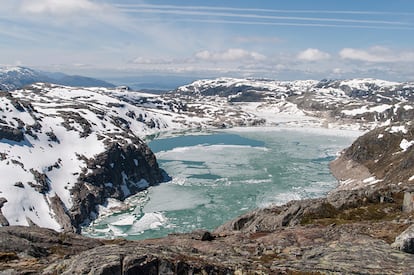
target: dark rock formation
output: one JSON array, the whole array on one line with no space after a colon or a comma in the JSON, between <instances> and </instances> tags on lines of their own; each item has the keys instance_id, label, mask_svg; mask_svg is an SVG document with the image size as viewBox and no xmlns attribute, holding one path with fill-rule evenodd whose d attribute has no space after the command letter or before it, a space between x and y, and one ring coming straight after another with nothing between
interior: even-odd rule
<instances>
[{"instance_id":1,"label":"dark rock formation","mask_svg":"<svg viewBox=\"0 0 414 275\"><path fill-rule=\"evenodd\" d=\"M2 125L0 125L0 139L6 139L17 142L20 142L24 140L24 135L22 131L21 130L12 128L8 126Z\"/></svg>"},{"instance_id":2,"label":"dark rock formation","mask_svg":"<svg viewBox=\"0 0 414 275\"><path fill-rule=\"evenodd\" d=\"M7 199L3 197L0 197L0 225L3 226L9 226L9 222L8 221L4 216L1 209L3 206L7 201Z\"/></svg>"},{"instance_id":3,"label":"dark rock formation","mask_svg":"<svg viewBox=\"0 0 414 275\"><path fill-rule=\"evenodd\" d=\"M395 242L391 245L394 247L404 252L414 254L414 224L413 224L398 236L396 237Z\"/></svg>"},{"instance_id":4,"label":"dark rock formation","mask_svg":"<svg viewBox=\"0 0 414 275\"><path fill-rule=\"evenodd\" d=\"M114 198L119 200L123 200L129 196L145 189L151 185L154 185L166 180L167 175L158 165L155 156L146 144L136 138L135 144L128 144L123 146L117 143L111 144L107 150L91 159L86 160L90 172L80 175L78 181L71 191L72 200L74 205L68 212L74 226L79 230L81 224L86 224L92 220L96 214L96 206L105 204L108 198Z\"/></svg>"}]
</instances>

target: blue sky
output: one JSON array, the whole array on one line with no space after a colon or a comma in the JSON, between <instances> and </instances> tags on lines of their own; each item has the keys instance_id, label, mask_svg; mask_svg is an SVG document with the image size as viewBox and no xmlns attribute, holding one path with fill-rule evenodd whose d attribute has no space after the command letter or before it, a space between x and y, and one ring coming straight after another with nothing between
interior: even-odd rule
<instances>
[{"instance_id":1,"label":"blue sky","mask_svg":"<svg viewBox=\"0 0 414 275\"><path fill-rule=\"evenodd\" d=\"M201 77L231 76L238 77L263 77L275 79L306 79L372 77L393 80L414 80L414 0L294 0L290 1L274 0L237 1L223 0L196 1L184 0L170 1L94 0L2 0L0 8L0 65L21 65L45 70L104 77L138 75L173 75Z\"/></svg>"}]
</instances>

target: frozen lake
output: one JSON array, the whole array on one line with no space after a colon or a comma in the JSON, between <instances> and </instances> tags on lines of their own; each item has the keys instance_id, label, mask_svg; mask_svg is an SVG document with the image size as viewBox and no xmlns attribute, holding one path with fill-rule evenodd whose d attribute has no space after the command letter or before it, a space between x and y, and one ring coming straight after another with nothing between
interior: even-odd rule
<instances>
[{"instance_id":1,"label":"frozen lake","mask_svg":"<svg viewBox=\"0 0 414 275\"><path fill-rule=\"evenodd\" d=\"M285 129L271 128L251 128L247 129L208 132L156 139L148 143L156 155L161 167L172 177L172 181L153 187L127 200L129 207L121 211L105 215L96 220L89 228L85 228L83 233L89 236L110 238L120 236L130 239L139 239L161 237L173 232L186 232L201 228L211 230L231 219L252 209L273 204L282 204L294 199L320 197L336 186L337 182L330 173L328 165L340 150L350 145L358 134L336 130Z\"/></svg>"}]
</instances>

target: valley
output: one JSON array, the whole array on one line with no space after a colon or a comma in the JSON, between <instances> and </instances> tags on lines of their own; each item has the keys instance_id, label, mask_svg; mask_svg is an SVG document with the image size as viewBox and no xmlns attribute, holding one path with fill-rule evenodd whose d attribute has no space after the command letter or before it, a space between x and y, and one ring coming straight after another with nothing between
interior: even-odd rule
<instances>
[{"instance_id":1,"label":"valley","mask_svg":"<svg viewBox=\"0 0 414 275\"><path fill-rule=\"evenodd\" d=\"M220 78L212 80L200 80L161 95L149 94L117 88L79 88L46 83L36 83L17 90L0 93L0 150L1 154L0 169L2 174L0 215L4 270L43 270L45 274L61 273L66 274L92 272L100 275L115 270L171 272L211 272L215 274L258 272L280 274L311 271L352 273L368 267L370 273L404 273L412 268L411 240L412 216L410 200L414 172L412 159L414 105L412 95L414 84L367 79L320 81L284 81ZM231 204L249 200L238 195L236 189L222 190L206 199L207 190L197 194L175 193L177 188L189 187L197 189L197 183L189 183L188 178L208 186L237 186L251 189L256 197L249 206L239 206L225 220L217 220L211 227L189 232L205 225L190 221L184 235L170 231L157 235L165 222L174 218L163 216L169 209L173 211L188 210L193 201L204 209L217 208L218 194L231 194L236 198L221 198ZM149 229L136 223L145 217L156 237L169 235L163 238L137 241L88 239L82 237L69 237L75 241L84 238L88 245L57 240L81 230L92 223L104 221L105 217L112 221L97 227L103 234L92 234L111 238L123 236L135 226L135 235ZM276 175L268 169L287 163L278 154L284 151L306 170L292 170L289 188L264 187L260 195L249 180L271 183ZM183 131L198 135L201 140L175 147L155 149L157 140L173 139L172 144L179 144L177 134ZM203 131L229 137L232 142L202 140ZM353 263L364 254L364 266L345 264L350 253L355 256ZM268 174L236 179L240 172L253 173L265 168ZM42 228L27 232L21 226L50 228L63 233L53 233ZM168 195L189 199L168 204ZM211 166L216 159L223 159L229 167ZM131 217L125 214L134 211L128 203L140 205ZM336 157L330 167L339 184L331 177L327 165ZM257 150L271 155L254 159ZM23 243L19 248L12 245L8 239ZM281 142L273 150L270 144L276 140ZM225 159L232 156L239 161L234 163ZM266 160L275 156L279 164ZM207 155L206 151L216 151L217 155ZM153 150L146 143L153 140ZM318 179L323 174L330 179ZM380 257L382 262L370 262ZM335 154L348 146L340 155ZM214 215L207 211L206 217ZM28 239L32 246L26 247ZM37 253L30 250L33 245Z\"/></svg>"}]
</instances>

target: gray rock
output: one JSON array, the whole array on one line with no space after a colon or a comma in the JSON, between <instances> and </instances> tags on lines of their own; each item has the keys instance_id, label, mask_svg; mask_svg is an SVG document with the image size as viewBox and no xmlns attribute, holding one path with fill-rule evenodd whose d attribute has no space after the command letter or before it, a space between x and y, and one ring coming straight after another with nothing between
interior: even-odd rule
<instances>
[{"instance_id":1,"label":"gray rock","mask_svg":"<svg viewBox=\"0 0 414 275\"><path fill-rule=\"evenodd\" d=\"M8 221L3 214L1 209L6 202L7 204L7 199L3 197L1 197L0 200L0 225L3 226L9 226L9 222Z\"/></svg>"},{"instance_id":2,"label":"gray rock","mask_svg":"<svg viewBox=\"0 0 414 275\"><path fill-rule=\"evenodd\" d=\"M396 237L395 241L392 245L392 247L404 252L414 254L414 224L413 224L398 236Z\"/></svg>"},{"instance_id":3,"label":"gray rock","mask_svg":"<svg viewBox=\"0 0 414 275\"><path fill-rule=\"evenodd\" d=\"M404 211L402 212L409 212L407 213L414 211L414 192L405 192L404 194L402 210Z\"/></svg>"}]
</instances>

